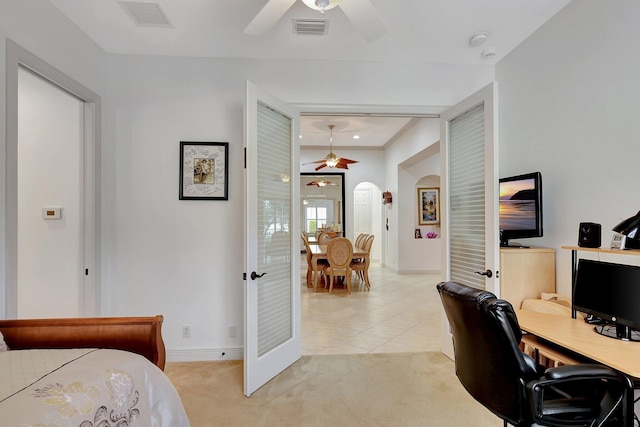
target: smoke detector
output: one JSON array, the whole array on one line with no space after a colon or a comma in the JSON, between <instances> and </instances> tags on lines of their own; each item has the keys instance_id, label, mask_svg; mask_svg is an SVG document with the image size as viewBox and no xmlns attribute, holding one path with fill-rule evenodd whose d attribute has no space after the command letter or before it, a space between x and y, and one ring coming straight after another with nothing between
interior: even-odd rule
<instances>
[{"instance_id":1,"label":"smoke detector","mask_svg":"<svg viewBox=\"0 0 640 427\"><path fill-rule=\"evenodd\" d=\"M479 46L484 43L487 39L489 35L485 32L478 32L471 36L470 41L469 39L469 44L471 47L475 47Z\"/></svg>"},{"instance_id":2,"label":"smoke detector","mask_svg":"<svg viewBox=\"0 0 640 427\"><path fill-rule=\"evenodd\" d=\"M481 53L481 57L483 60L487 60L491 59L496 56L497 52L497 49L494 47L490 47Z\"/></svg>"}]
</instances>

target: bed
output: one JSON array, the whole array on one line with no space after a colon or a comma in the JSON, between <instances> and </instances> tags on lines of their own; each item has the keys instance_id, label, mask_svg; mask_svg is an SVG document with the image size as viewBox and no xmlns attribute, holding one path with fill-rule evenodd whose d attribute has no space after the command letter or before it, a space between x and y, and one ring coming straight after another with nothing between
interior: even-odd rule
<instances>
[{"instance_id":1,"label":"bed","mask_svg":"<svg viewBox=\"0 0 640 427\"><path fill-rule=\"evenodd\" d=\"M92 427L160 426L189 426L189 422L177 392L163 371L165 363L165 349L161 334L162 316L147 317L131 317L0 320L0 424L10 426L54 427L59 426ZM8 346L8 351L2 351L3 342Z\"/></svg>"}]
</instances>

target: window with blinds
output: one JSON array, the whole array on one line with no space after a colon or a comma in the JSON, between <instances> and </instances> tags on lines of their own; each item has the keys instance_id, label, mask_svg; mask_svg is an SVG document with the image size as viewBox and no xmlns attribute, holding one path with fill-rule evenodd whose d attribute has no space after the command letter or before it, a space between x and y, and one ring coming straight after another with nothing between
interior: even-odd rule
<instances>
[{"instance_id":1,"label":"window with blinds","mask_svg":"<svg viewBox=\"0 0 640 427\"><path fill-rule=\"evenodd\" d=\"M449 128L449 213L450 265L450 279L478 288L485 289L485 278L475 273L485 271L485 177L484 104L481 104L450 121Z\"/></svg>"},{"instance_id":2,"label":"window with blinds","mask_svg":"<svg viewBox=\"0 0 640 427\"><path fill-rule=\"evenodd\" d=\"M291 310L292 302L292 246L290 224L292 202L291 198L292 180L282 180L282 176L291 176L291 119L260 103L258 109L258 172L258 213L258 271L268 273L258 281L258 357L263 355L292 337L293 331L293 322Z\"/></svg>"}]
</instances>

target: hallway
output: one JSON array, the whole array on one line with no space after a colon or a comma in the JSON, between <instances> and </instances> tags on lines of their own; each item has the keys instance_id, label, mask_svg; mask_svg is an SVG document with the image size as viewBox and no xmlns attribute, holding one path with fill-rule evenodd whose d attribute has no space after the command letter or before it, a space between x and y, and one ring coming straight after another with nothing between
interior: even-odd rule
<instances>
[{"instance_id":1,"label":"hallway","mask_svg":"<svg viewBox=\"0 0 640 427\"><path fill-rule=\"evenodd\" d=\"M369 273L371 284L371 291L366 291L359 280L353 280L351 295L347 295L345 289L334 289L332 296L320 289L315 293L305 286L306 260L302 264L301 316L302 320L302 355L327 354L388 353L407 352L440 351L439 339L441 324L440 302L435 286L440 280L440 274L399 275L388 269L381 268L379 263L371 265Z\"/></svg>"}]
</instances>

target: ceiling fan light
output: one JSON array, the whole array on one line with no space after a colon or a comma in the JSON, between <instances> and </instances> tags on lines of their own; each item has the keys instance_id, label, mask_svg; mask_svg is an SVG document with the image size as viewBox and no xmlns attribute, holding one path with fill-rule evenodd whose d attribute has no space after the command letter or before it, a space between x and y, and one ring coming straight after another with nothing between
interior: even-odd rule
<instances>
[{"instance_id":1,"label":"ceiling fan light","mask_svg":"<svg viewBox=\"0 0 640 427\"><path fill-rule=\"evenodd\" d=\"M337 6L340 0L302 0L306 6L314 10L319 11L323 14L325 13L323 11L329 10ZM320 6L324 4L324 7Z\"/></svg>"},{"instance_id":2,"label":"ceiling fan light","mask_svg":"<svg viewBox=\"0 0 640 427\"><path fill-rule=\"evenodd\" d=\"M315 5L319 8L322 15L326 14L325 13L326 8L329 4L329 0L315 0Z\"/></svg>"},{"instance_id":3,"label":"ceiling fan light","mask_svg":"<svg viewBox=\"0 0 640 427\"><path fill-rule=\"evenodd\" d=\"M328 154L326 158L326 165L332 168L336 166L338 164L339 160L336 155L331 152L331 153Z\"/></svg>"}]
</instances>

